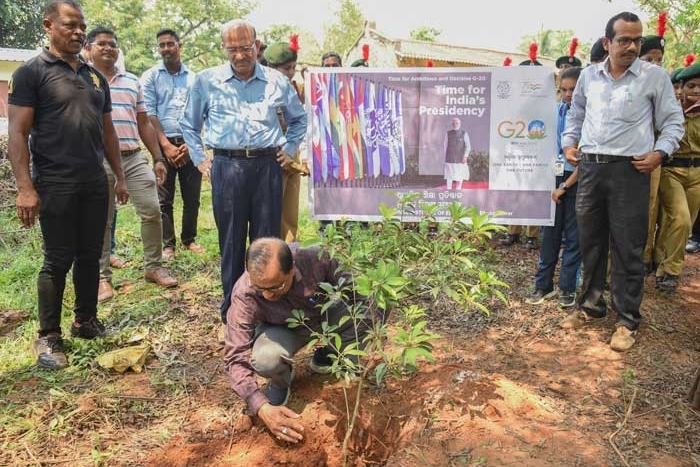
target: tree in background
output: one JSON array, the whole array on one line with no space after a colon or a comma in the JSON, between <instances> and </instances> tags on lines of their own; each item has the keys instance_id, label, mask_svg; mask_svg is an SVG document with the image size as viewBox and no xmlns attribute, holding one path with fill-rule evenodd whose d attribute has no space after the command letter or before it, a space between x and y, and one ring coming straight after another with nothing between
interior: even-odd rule
<instances>
[{"instance_id":1,"label":"tree in background","mask_svg":"<svg viewBox=\"0 0 700 467\"><path fill-rule=\"evenodd\" d=\"M665 68L673 69L683 66L683 61L686 54L691 53L700 53L700 36L698 32L700 28L700 4L695 0L637 0L638 5L650 14L651 19L645 28L645 34L657 34L658 14L662 12L667 12L666 34L664 34L665 46L663 63Z\"/></svg>"},{"instance_id":2,"label":"tree in background","mask_svg":"<svg viewBox=\"0 0 700 467\"><path fill-rule=\"evenodd\" d=\"M361 11L360 7L352 0L337 0L338 5L335 16L336 22L324 25L323 52L334 51L338 53L342 56L352 47L362 34L364 30L365 18Z\"/></svg>"},{"instance_id":3,"label":"tree in background","mask_svg":"<svg viewBox=\"0 0 700 467\"><path fill-rule=\"evenodd\" d=\"M573 37L577 37L575 33L571 30L558 30L544 29L533 35L527 35L522 37L518 50L526 54L528 53L530 44L534 43L538 43L538 56L547 57L555 59L561 56L569 55L569 46ZM591 44L579 41L576 55L581 59L583 63L587 62L589 55Z\"/></svg>"},{"instance_id":4,"label":"tree in background","mask_svg":"<svg viewBox=\"0 0 700 467\"><path fill-rule=\"evenodd\" d=\"M43 0L0 0L0 47L12 48L35 49L40 46L44 37L44 31L42 23L45 1Z\"/></svg>"},{"instance_id":5,"label":"tree in background","mask_svg":"<svg viewBox=\"0 0 700 467\"><path fill-rule=\"evenodd\" d=\"M320 65L320 58L322 54L320 47L317 40L312 33L308 31L289 24L274 24L267 29L258 33L265 44L270 44L276 42L288 42L293 34L299 34L299 43L300 49L298 55L298 63L316 65Z\"/></svg>"},{"instance_id":6,"label":"tree in background","mask_svg":"<svg viewBox=\"0 0 700 467\"><path fill-rule=\"evenodd\" d=\"M161 58L157 55L155 34L160 28L168 27L177 31L184 46L182 54L183 61L194 70L198 71L225 62L225 55L221 49L221 26L226 20L244 17L253 10L254 4L251 0L208 0L204 2L196 0L180 0L176 2L169 0L83 0L82 4L89 30L98 25L113 28L117 34L127 69L138 75L155 64Z\"/></svg>"},{"instance_id":7,"label":"tree in background","mask_svg":"<svg viewBox=\"0 0 700 467\"><path fill-rule=\"evenodd\" d=\"M442 31L433 27L423 26L413 30L409 34L411 39L429 42L436 42L438 38L442 33Z\"/></svg>"}]
</instances>

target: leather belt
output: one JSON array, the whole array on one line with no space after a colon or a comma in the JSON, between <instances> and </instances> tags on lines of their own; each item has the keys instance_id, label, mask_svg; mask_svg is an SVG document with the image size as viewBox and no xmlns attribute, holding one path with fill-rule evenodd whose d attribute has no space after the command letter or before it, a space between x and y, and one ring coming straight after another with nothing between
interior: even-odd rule
<instances>
[{"instance_id":1,"label":"leather belt","mask_svg":"<svg viewBox=\"0 0 700 467\"><path fill-rule=\"evenodd\" d=\"M580 153L578 159L581 161L583 161L601 164L619 162L630 162L633 158L626 156L620 156L604 154L588 153Z\"/></svg>"},{"instance_id":2,"label":"leather belt","mask_svg":"<svg viewBox=\"0 0 700 467\"><path fill-rule=\"evenodd\" d=\"M125 157L133 155L141 151L140 147L139 149L138 147L137 149L125 150L120 151L120 153L121 157Z\"/></svg>"},{"instance_id":3,"label":"leather belt","mask_svg":"<svg viewBox=\"0 0 700 467\"><path fill-rule=\"evenodd\" d=\"M180 136L176 136L174 137L167 137L167 139L171 144L178 145L185 144L185 143L184 139Z\"/></svg>"},{"instance_id":4,"label":"leather belt","mask_svg":"<svg viewBox=\"0 0 700 467\"><path fill-rule=\"evenodd\" d=\"M685 168L694 167L700 167L700 158L674 158L669 161L662 164L665 167L687 167Z\"/></svg>"},{"instance_id":5,"label":"leather belt","mask_svg":"<svg viewBox=\"0 0 700 467\"><path fill-rule=\"evenodd\" d=\"M213 151L215 156L222 156L232 158L253 158L265 156L274 156L278 153L278 149L273 147L263 148L254 149L250 148L244 149L218 149L216 147Z\"/></svg>"}]
</instances>

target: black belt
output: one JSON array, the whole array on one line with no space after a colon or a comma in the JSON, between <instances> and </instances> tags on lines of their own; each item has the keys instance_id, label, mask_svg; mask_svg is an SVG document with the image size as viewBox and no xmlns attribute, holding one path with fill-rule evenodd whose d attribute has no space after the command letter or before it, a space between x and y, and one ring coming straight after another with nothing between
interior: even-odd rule
<instances>
[{"instance_id":1,"label":"black belt","mask_svg":"<svg viewBox=\"0 0 700 467\"><path fill-rule=\"evenodd\" d=\"M674 158L669 161L662 164L665 167L700 167L700 158Z\"/></svg>"},{"instance_id":2,"label":"black belt","mask_svg":"<svg viewBox=\"0 0 700 467\"><path fill-rule=\"evenodd\" d=\"M626 156L620 156L604 154L588 153L582 153L578 155L578 160L600 164L619 162L630 162L633 158Z\"/></svg>"},{"instance_id":3,"label":"black belt","mask_svg":"<svg viewBox=\"0 0 700 467\"><path fill-rule=\"evenodd\" d=\"M185 143L184 139L180 136L177 136L173 137L167 137L167 140L172 144L176 145L180 145L185 144Z\"/></svg>"},{"instance_id":4,"label":"black belt","mask_svg":"<svg viewBox=\"0 0 700 467\"><path fill-rule=\"evenodd\" d=\"M250 149L233 149L229 150L225 149L219 149L215 148L213 151L215 156L223 156L231 158L253 158L265 156L276 156L278 149L273 147L268 148Z\"/></svg>"},{"instance_id":5,"label":"black belt","mask_svg":"<svg viewBox=\"0 0 700 467\"><path fill-rule=\"evenodd\" d=\"M120 153L121 157L125 157L133 155L139 152L142 149L138 148L137 149L127 150L120 151Z\"/></svg>"}]
</instances>

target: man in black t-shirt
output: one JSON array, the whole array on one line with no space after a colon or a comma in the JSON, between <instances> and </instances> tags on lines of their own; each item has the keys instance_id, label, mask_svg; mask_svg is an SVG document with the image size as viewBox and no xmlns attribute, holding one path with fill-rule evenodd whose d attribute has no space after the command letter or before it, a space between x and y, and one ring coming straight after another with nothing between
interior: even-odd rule
<instances>
[{"instance_id":1,"label":"man in black t-shirt","mask_svg":"<svg viewBox=\"0 0 700 467\"><path fill-rule=\"evenodd\" d=\"M108 188L102 161L105 156L116 175L115 191L120 202L125 203L128 196L119 157L118 141L111 117L111 104L109 88L103 77L79 56L85 37L86 24L79 4L72 0L49 0L43 22L50 44L41 54L25 63L15 71L8 87L9 146L8 151L18 190L16 202L18 216L25 228L33 227L38 216L44 243L44 261L37 279L38 297L39 334L34 344L39 366L52 369L64 367L68 362L64 353L60 322L66 275L72 265L75 294L74 320L71 326L71 336L90 339L103 335L105 328L97 318L97 289L99 278L99 260L107 214ZM30 151L33 170L30 172Z\"/></svg>"}]
</instances>

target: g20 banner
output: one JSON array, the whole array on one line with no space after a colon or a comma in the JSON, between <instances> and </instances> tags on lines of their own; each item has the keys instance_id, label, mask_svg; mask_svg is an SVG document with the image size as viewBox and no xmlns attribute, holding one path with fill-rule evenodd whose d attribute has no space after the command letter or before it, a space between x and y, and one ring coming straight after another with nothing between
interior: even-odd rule
<instances>
[{"instance_id":1,"label":"g20 banner","mask_svg":"<svg viewBox=\"0 0 700 467\"><path fill-rule=\"evenodd\" d=\"M313 218L323 220L380 220L379 205L395 206L402 195L417 194L420 203L438 204L438 221L447 218L447 205L455 201L489 213L501 212L495 221L505 224L553 225L554 207L549 195L555 186L554 167L557 150L557 127L556 90L553 72L542 67L478 68L410 68L379 70L313 68L306 75L306 103L309 119L306 156L311 167L310 192L310 212Z\"/></svg>"}]
</instances>

